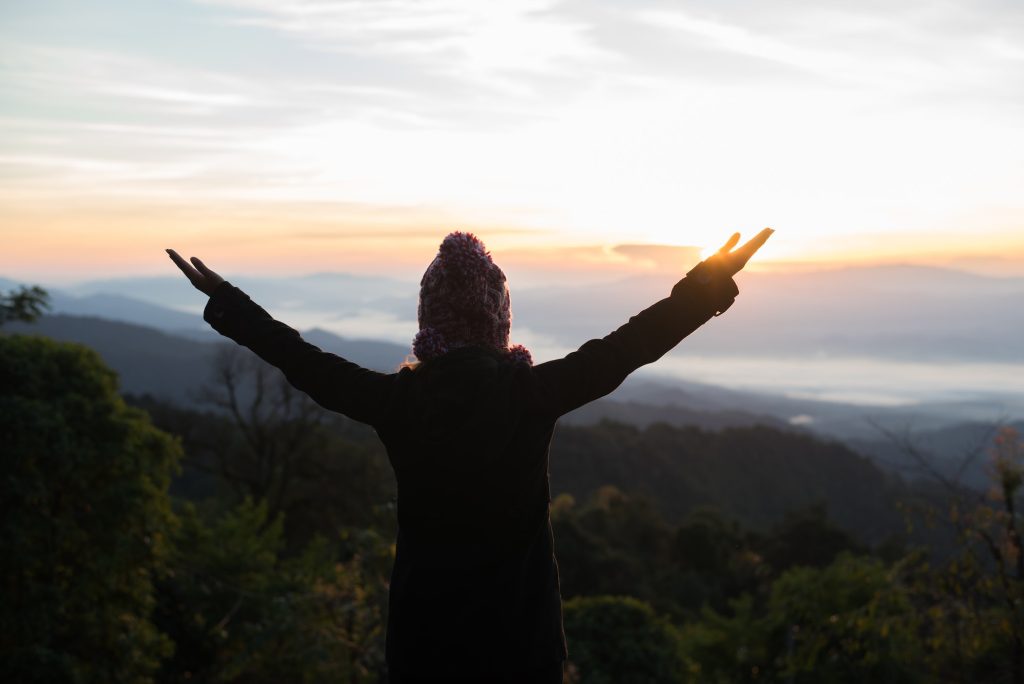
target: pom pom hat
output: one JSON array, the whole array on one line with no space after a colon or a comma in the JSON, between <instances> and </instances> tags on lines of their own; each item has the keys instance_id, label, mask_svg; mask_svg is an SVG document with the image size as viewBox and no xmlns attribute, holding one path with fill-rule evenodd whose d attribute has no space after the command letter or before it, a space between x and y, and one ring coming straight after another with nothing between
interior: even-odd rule
<instances>
[{"instance_id":1,"label":"pom pom hat","mask_svg":"<svg viewBox=\"0 0 1024 684\"><path fill-rule=\"evenodd\" d=\"M532 360L529 351L521 345L509 347L511 316L510 296L505 275L495 263L481 241L474 234L455 231L445 237L436 256L422 276L418 308L419 331L412 342L413 353L423 363L458 348L472 346L489 347L505 353L514 361L531 364Z\"/></svg>"}]
</instances>

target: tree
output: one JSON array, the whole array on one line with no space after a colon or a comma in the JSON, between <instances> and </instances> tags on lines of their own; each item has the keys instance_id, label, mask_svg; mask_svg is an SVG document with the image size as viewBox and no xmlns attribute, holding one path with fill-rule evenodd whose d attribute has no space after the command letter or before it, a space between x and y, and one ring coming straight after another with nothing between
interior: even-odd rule
<instances>
[{"instance_id":1,"label":"tree","mask_svg":"<svg viewBox=\"0 0 1024 684\"><path fill-rule=\"evenodd\" d=\"M921 629L928 651L925 665L934 677L953 682L995 681L1024 682L1024 554L1020 534L1020 500L1024 483L1024 444L1016 430L1005 426L965 453L949 474L937 467L938 458L918 447L911 435L882 431L923 477L924 486L917 486L918 497L906 506L909 523L924 520L924 531L936 539L929 554L920 554L907 576L908 593L921 619ZM970 466L985 450L985 442L989 442L991 490L987 495L962 485L961 479Z\"/></svg>"},{"instance_id":2,"label":"tree","mask_svg":"<svg viewBox=\"0 0 1024 684\"><path fill-rule=\"evenodd\" d=\"M867 550L848 533L830 520L824 502L799 510L788 512L781 523L776 525L764 541L764 558L778 573L795 566L824 567L832 563L835 557L845 551L861 555Z\"/></svg>"},{"instance_id":3,"label":"tree","mask_svg":"<svg viewBox=\"0 0 1024 684\"><path fill-rule=\"evenodd\" d=\"M194 412L177 421L174 431L183 434L186 446L186 467L208 472L233 490L236 502L248 497L266 503L269 522L283 514L287 528L284 536L290 548L299 549L318 532L334 538L353 525L377 523L391 514L390 505L395 493L394 481L385 453L371 429L364 430L365 439L350 439L351 421L322 409L304 394L291 386L282 374L243 348L225 345L214 361L211 382L201 389L200 400L216 409L216 415L205 416L196 424Z\"/></svg>"},{"instance_id":4,"label":"tree","mask_svg":"<svg viewBox=\"0 0 1024 684\"><path fill-rule=\"evenodd\" d=\"M32 322L41 315L43 311L49 308L49 293L39 286L19 286L18 290L12 290L7 293L0 292L0 326L10 321Z\"/></svg>"},{"instance_id":5,"label":"tree","mask_svg":"<svg viewBox=\"0 0 1024 684\"><path fill-rule=\"evenodd\" d=\"M977 681L979 677L1007 679L1015 684L1024 683L1024 554L1020 534L1020 498L1024 481L1024 443L1014 428L1004 427L997 432L991 447L991 467L992 487L987 501L979 500L972 504L955 498L948 511L948 519L956 530L958 546L956 554L935 568L925 568L919 587L924 595L932 600L932 641L938 653L950 653L952 658L939 660L935 669L955 668L962 681Z\"/></svg>"},{"instance_id":6,"label":"tree","mask_svg":"<svg viewBox=\"0 0 1024 684\"><path fill-rule=\"evenodd\" d=\"M321 537L308 544L301 553L287 558L282 553L284 546L282 519L269 520L266 503L249 500L207 522L190 503L184 506L168 571L159 584L159 604L154 620L176 643L175 654L160 668L160 682L198 681L259 683L317 681L335 681L356 684L376 682L384 669L383 636L386 584L379 574L380 561L391 561L389 540L365 539L359 552L347 561L338 561L335 551Z\"/></svg>"},{"instance_id":7,"label":"tree","mask_svg":"<svg viewBox=\"0 0 1024 684\"><path fill-rule=\"evenodd\" d=\"M564 605L564 621L569 649L570 669L578 675L580 684L674 684L683 680L685 669L678 633L669 621L657 615L650 605L631 597L596 596L571 599Z\"/></svg>"},{"instance_id":8,"label":"tree","mask_svg":"<svg viewBox=\"0 0 1024 684\"><path fill-rule=\"evenodd\" d=\"M706 605L718 610L727 609L730 598L746 593L756 593L761 584L767 583L772 571L756 548L764 544L759 535L743 530L736 521L726 518L717 510L705 507L692 512L675 531L671 552L672 565L677 571L671 582L666 582L661 592L662 596L672 596L689 615Z\"/></svg>"},{"instance_id":9,"label":"tree","mask_svg":"<svg viewBox=\"0 0 1024 684\"><path fill-rule=\"evenodd\" d=\"M918 620L903 575L905 568L899 564L889 569L881 560L843 553L825 568L795 567L786 572L773 584L767 608L767 622L776 653L784 653L779 674L793 682L874 682L911 683L925 681L920 666L923 662Z\"/></svg>"},{"instance_id":10,"label":"tree","mask_svg":"<svg viewBox=\"0 0 1024 684\"><path fill-rule=\"evenodd\" d=\"M904 682L909 684L924 681L918 622L902 575L902 566L887 568L880 560L843 553L825 568L795 567L782 574L772 585L765 606L757 607L751 594L732 600L729 611L721 613L706 607L701 619L688 624L681 630L685 656L694 682L776 681L817 683Z\"/></svg>"},{"instance_id":11,"label":"tree","mask_svg":"<svg viewBox=\"0 0 1024 684\"><path fill-rule=\"evenodd\" d=\"M552 522L561 562L560 574L564 595L628 594L652 602L659 598L659 586L665 572L671 570L668 565L668 552L672 530L649 501L642 497L629 497L612 485L598 489L585 505L577 507L568 495L560 498L553 512Z\"/></svg>"},{"instance_id":12,"label":"tree","mask_svg":"<svg viewBox=\"0 0 1024 684\"><path fill-rule=\"evenodd\" d=\"M26 336L0 336L0 441L4 451L0 466L0 580L4 594L0 604L0 650L5 676L15 681L146 682L172 645L149 620L154 604L153 581L163 570L174 520L167 494L169 480L180 453L174 439L154 428L143 412L127 407L116 392L116 375L103 364L96 353L82 346Z\"/></svg>"}]
</instances>

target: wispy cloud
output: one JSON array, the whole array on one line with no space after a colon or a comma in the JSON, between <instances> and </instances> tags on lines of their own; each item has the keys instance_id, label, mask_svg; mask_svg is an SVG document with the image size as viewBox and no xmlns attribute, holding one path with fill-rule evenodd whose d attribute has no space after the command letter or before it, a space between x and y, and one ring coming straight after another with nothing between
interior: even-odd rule
<instances>
[{"instance_id":1,"label":"wispy cloud","mask_svg":"<svg viewBox=\"0 0 1024 684\"><path fill-rule=\"evenodd\" d=\"M258 87L256 83L236 76L199 69L192 69L140 55L91 48L56 46L38 46L15 42L7 44L0 66L0 76L9 94L67 103L75 98L88 97L93 99L83 104L123 105L131 101L141 104L151 103L166 108L167 113L209 114L224 108L260 104L267 106L272 104L269 93Z\"/></svg>"},{"instance_id":2,"label":"wispy cloud","mask_svg":"<svg viewBox=\"0 0 1024 684\"><path fill-rule=\"evenodd\" d=\"M236 22L243 25L270 28L293 35L314 49L365 58L371 56L411 60L412 67L423 76L431 73L517 93L529 92L532 83L518 75L548 78L575 73L578 67L589 62L608 63L615 55L598 47L589 37L587 23L552 11L560 4L553 0L529 0L505 3L484 3L473 0L441 0L429 3L412 0L341 0L336 2L308 1L276 2L272 0L204 0L209 4L229 7L244 13Z\"/></svg>"},{"instance_id":3,"label":"wispy cloud","mask_svg":"<svg viewBox=\"0 0 1024 684\"><path fill-rule=\"evenodd\" d=\"M681 42L702 47L709 55L702 65L714 75L717 63L732 54L787 67L794 78L809 77L817 87L834 88L852 87L888 93L900 92L911 95L933 91L954 97L968 91L976 96L995 95L1008 80L1024 84L1011 63L1020 52L1013 47L1024 43L1024 13L1019 5L1008 3L944 3L912 2L895 5L847 2L808 6L803 3L781 3L764 12L746 12L741 6L706 3L694 3L638 9L633 16L652 31L676 33ZM1024 102L1024 90L1015 94Z\"/></svg>"},{"instance_id":4,"label":"wispy cloud","mask_svg":"<svg viewBox=\"0 0 1024 684\"><path fill-rule=\"evenodd\" d=\"M127 0L104 0L51 13L25 3L0 24L0 197L27 215L85 203L91 207L190 206L218 213L235 204L280 221L306 245L364 231L397 231L429 222L539 230L573 244L632 242L717 245L729 229L773 224L781 230L771 246L791 256L824 236L867 234L879 250L893 231L997 231L1020 225L1024 151L1024 5L1009 1L774 3L769 10L707 0L617 2L540 0L494 3L477 0L213 0L161 4L159 22ZM233 210L228 232L242 230Z\"/></svg>"}]
</instances>

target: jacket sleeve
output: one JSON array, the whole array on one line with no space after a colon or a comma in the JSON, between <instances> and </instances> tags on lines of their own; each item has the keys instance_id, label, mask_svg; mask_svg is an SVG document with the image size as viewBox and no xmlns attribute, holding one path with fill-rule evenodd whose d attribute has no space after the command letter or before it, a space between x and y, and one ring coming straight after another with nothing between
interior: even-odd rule
<instances>
[{"instance_id":1,"label":"jacket sleeve","mask_svg":"<svg viewBox=\"0 0 1024 684\"><path fill-rule=\"evenodd\" d=\"M369 370L336 355L326 352L303 340L297 331L273 318L241 290L225 281L214 291L204 311L204 319L219 333L250 349L265 361L281 370L292 385L305 393L324 408L341 413L355 420L376 426L381 420L394 376Z\"/></svg>"},{"instance_id":2,"label":"jacket sleeve","mask_svg":"<svg viewBox=\"0 0 1024 684\"><path fill-rule=\"evenodd\" d=\"M731 277L716 274L702 262L675 285L670 295L632 317L629 321L602 339L592 339L565 357L540 364L533 369L536 382L537 399L545 413L557 417L613 391L636 369L657 360L712 317L724 312L733 302L738 290Z\"/></svg>"}]
</instances>

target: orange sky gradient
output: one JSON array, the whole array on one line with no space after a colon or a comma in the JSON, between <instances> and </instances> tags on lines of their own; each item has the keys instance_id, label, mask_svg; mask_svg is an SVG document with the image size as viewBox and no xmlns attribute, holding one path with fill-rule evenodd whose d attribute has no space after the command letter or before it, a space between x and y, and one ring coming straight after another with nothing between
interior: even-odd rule
<instances>
[{"instance_id":1,"label":"orange sky gradient","mask_svg":"<svg viewBox=\"0 0 1024 684\"><path fill-rule=\"evenodd\" d=\"M267 206L220 211L201 206L121 203L110 207L33 207L17 211L9 202L0 211L3 228L5 249L0 254L0 275L25 281L59 284L106 277L171 274L163 250L168 246L199 257L227 274L297 275L325 271L381 274L414 281L433 257L441 237L450 229L470 230L481 236L509 274L519 273L531 283L558 282L580 278L593 281L646 273L682 273L734 229L753 237L759 227L732 226L716 230L679 230L677 241L638 241L627 231L597 237L540 227L526 227L459 219L454 212L402 210L371 216L347 207ZM952 267L995 276L1024 276L1024 231L978 233L949 231L921 235L894 232L857 235L788 236L784 227L776 226L777 233L748 268L755 270L799 270L880 264L911 263ZM676 247L680 249L620 249L621 245Z\"/></svg>"}]
</instances>

